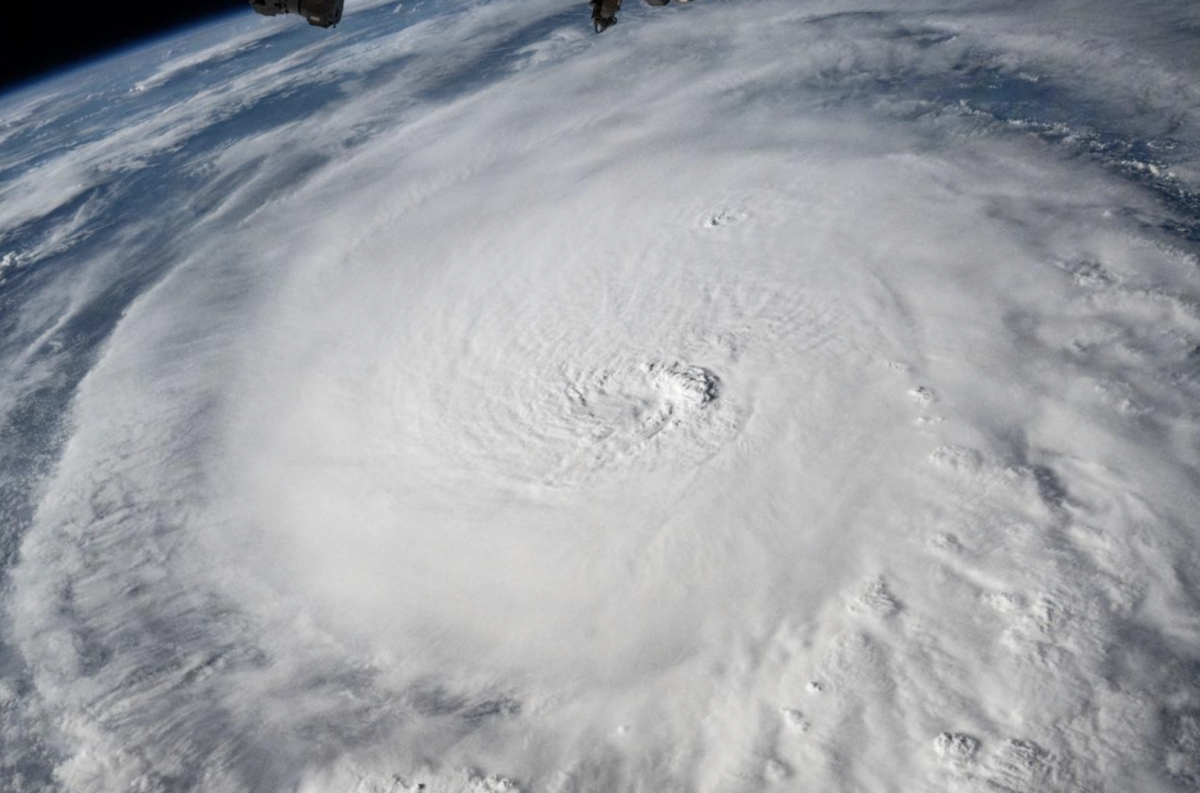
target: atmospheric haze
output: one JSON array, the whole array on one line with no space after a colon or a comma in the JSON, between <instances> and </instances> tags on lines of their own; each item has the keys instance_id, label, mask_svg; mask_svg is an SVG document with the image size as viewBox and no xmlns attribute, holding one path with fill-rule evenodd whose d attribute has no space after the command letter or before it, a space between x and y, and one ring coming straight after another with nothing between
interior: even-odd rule
<instances>
[{"instance_id":1,"label":"atmospheric haze","mask_svg":"<svg viewBox=\"0 0 1200 793\"><path fill-rule=\"evenodd\" d=\"M352 4L335 32L245 13L23 90L0 102L0 598L0 787L11 791L389 793L1055 792L1172 793L1200 789L1200 13L1194 2L711 0L653 10L628 1L619 26L594 36L584 3L550 0L448 1Z\"/></svg>"}]
</instances>

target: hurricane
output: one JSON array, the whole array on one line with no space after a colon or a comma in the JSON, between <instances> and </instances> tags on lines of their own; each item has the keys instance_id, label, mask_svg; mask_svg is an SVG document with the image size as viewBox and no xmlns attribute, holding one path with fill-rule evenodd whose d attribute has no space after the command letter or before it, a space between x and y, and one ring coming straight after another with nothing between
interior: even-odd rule
<instances>
[{"instance_id":1,"label":"hurricane","mask_svg":"<svg viewBox=\"0 0 1200 793\"><path fill-rule=\"evenodd\" d=\"M903 0L706 0L654 9L628 1L619 25L597 37L582 3L553 0L352 1L332 31L239 12L0 96L0 789L85 793L502 793L892 793L1179 793L1200 787L1200 7L1185 0Z\"/></svg>"}]
</instances>

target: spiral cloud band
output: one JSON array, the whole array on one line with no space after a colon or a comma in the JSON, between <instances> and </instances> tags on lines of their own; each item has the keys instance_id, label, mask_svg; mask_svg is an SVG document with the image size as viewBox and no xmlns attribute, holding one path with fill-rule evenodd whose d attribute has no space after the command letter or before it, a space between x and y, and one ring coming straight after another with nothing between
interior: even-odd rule
<instances>
[{"instance_id":1,"label":"spiral cloud band","mask_svg":"<svg viewBox=\"0 0 1200 793\"><path fill-rule=\"evenodd\" d=\"M1185 791L1200 783L1200 174L1200 13L1189 3L867 3L711 0L659 10L627 7L617 28L593 37L580 8L548 0L452 1L352 6L337 33L318 37L285 21L238 17L7 98L0 138L4 574L0 685L0 772L15 791L550 791Z\"/></svg>"}]
</instances>

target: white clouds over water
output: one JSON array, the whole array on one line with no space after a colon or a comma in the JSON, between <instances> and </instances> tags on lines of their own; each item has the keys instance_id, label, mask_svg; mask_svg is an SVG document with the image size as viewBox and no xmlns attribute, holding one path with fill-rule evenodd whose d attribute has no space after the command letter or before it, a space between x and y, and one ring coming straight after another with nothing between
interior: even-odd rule
<instances>
[{"instance_id":1,"label":"white clouds over water","mask_svg":"<svg viewBox=\"0 0 1200 793\"><path fill-rule=\"evenodd\" d=\"M1186 790L1200 778L1197 429L1200 329L1194 225L1195 71L1169 56L1194 37L1179 20L1149 15L1141 28L1067 8L872 9L849 3L702 3L654 11L635 6L602 38L580 35L582 10L541 1L363 9L324 39L279 24L129 77L147 135L119 127L29 173L25 207L3 215L9 247L65 193L33 176L97 164L96 228L170 228L169 241L135 233L102 251L100 231L47 262L96 275L154 254L164 265L138 285L76 390L58 465L40 484L8 598L14 643L26 670L4 726L20 742L51 744L55 780L66 790L355 790L703 791ZM137 177L165 195L157 210L124 201ZM32 301L18 308L33 326L50 314Z\"/></svg>"}]
</instances>

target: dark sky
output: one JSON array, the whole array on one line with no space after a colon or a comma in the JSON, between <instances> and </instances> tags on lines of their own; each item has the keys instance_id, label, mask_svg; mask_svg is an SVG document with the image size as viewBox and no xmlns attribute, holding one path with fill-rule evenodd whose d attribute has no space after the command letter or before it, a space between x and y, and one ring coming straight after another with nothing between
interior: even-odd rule
<instances>
[{"instance_id":1,"label":"dark sky","mask_svg":"<svg viewBox=\"0 0 1200 793\"><path fill-rule=\"evenodd\" d=\"M142 0L60 0L56 2L33 2L24 0L11 4L6 20L0 26L0 91L42 75L113 50L222 14L242 9L252 14L244 0L163 0L153 3Z\"/></svg>"}]
</instances>

